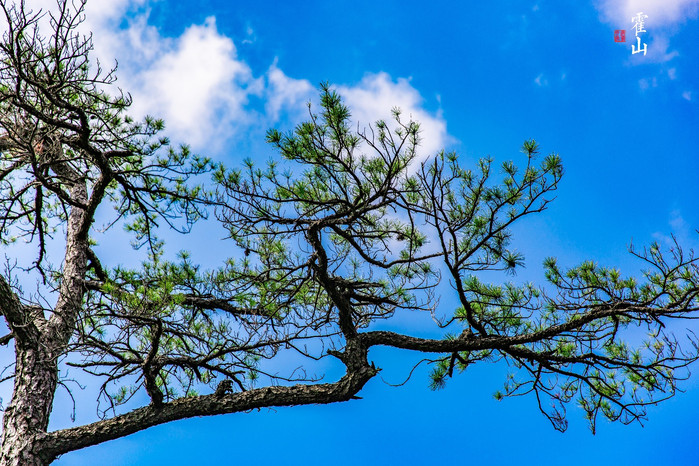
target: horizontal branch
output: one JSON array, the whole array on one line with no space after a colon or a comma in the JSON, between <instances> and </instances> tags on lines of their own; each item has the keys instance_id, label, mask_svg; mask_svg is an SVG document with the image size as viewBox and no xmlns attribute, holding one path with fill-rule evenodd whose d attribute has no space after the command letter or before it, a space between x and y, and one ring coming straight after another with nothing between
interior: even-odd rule
<instances>
[{"instance_id":1,"label":"horizontal branch","mask_svg":"<svg viewBox=\"0 0 699 466\"><path fill-rule=\"evenodd\" d=\"M9 344L10 341L14 338L14 334L12 333L8 333L10 334L5 335L2 337L0 337L0 345L1 345L5 346Z\"/></svg>"},{"instance_id":2,"label":"horizontal branch","mask_svg":"<svg viewBox=\"0 0 699 466\"><path fill-rule=\"evenodd\" d=\"M241 412L259 408L331 403L351 400L378 371L366 362L360 366L353 365L346 375L336 382L320 384L268 387L230 394L216 394L182 398L156 407L152 405L140 408L123 415L78 427L56 431L47 434L38 442L42 457L49 462L62 454L126 436L150 427L173 421L187 418Z\"/></svg>"},{"instance_id":3,"label":"horizontal branch","mask_svg":"<svg viewBox=\"0 0 699 466\"><path fill-rule=\"evenodd\" d=\"M388 331L370 331L372 332L361 333L359 337L364 345L368 347L375 346L387 346L404 349L423 352L442 353L448 353L464 351L475 351L479 350L505 348L513 344L510 337L496 336L469 336L452 339L429 339L410 336Z\"/></svg>"}]
</instances>

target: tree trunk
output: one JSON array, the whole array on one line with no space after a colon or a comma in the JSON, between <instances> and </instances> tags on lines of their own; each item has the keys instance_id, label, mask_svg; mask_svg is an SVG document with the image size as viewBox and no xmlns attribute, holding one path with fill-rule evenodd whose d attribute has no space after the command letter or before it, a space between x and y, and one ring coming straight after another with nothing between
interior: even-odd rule
<instances>
[{"instance_id":1,"label":"tree trunk","mask_svg":"<svg viewBox=\"0 0 699 466\"><path fill-rule=\"evenodd\" d=\"M38 441L46 435L55 392L58 381L58 356L63 353L74 329L77 312L80 307L84 290L83 285L87 267L87 251L88 247L87 232L90 224L84 207L73 206L68 219L63 274L57 303L49 320L44 319L44 309L22 306L5 281L1 282L0 298L8 302L0 303L15 335L15 351L16 359L13 397L4 414L3 422L2 445L0 449L0 466L36 466L50 464L55 458L41 454ZM71 187L71 197L76 203L87 204L88 196L84 181L78 181ZM55 165L54 170L71 180L78 180L79 176L69 166Z\"/></svg>"},{"instance_id":2,"label":"tree trunk","mask_svg":"<svg viewBox=\"0 0 699 466\"><path fill-rule=\"evenodd\" d=\"M43 466L51 463L53 458L43 458L38 448L37 440L43 437L47 430L57 382L57 371L56 360L45 347L40 344L35 347L24 347L16 348L16 371L13 397L11 402L4 412L2 440L0 451L0 466Z\"/></svg>"}]
</instances>

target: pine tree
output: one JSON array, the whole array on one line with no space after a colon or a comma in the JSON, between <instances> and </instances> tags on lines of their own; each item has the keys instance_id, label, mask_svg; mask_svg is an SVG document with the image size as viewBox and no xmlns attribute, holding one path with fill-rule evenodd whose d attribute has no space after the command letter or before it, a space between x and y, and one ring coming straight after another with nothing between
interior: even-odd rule
<instances>
[{"instance_id":1,"label":"pine tree","mask_svg":"<svg viewBox=\"0 0 699 466\"><path fill-rule=\"evenodd\" d=\"M628 424L645 417L645 407L672 396L698 354L694 337L676 338L667 322L696 317L699 306L699 265L678 246L665 252L656 244L634 253L648 268L639 279L622 277L618 270L587 262L565 271L551 258L545 262L547 284L486 283L484 271L516 272L524 256L511 247L511 227L523 218L546 210L564 173L559 155L542 156L534 140L523 143L520 167L503 162L499 181L491 159L481 159L473 170L464 168L456 154L443 152L423 160L416 155L421 128L395 110L392 122L379 121L365 131L354 131L350 111L329 85L321 85L319 110L291 132L269 131L266 138L280 156L264 165L248 159L240 169L230 169L172 146L160 134L164 122L147 117L142 123L127 116L131 97L114 91L114 71L105 72L90 61L91 39L76 32L84 16L84 2L58 1L58 11L50 15L51 36L43 37L38 27L42 14L0 1L9 28L0 45L0 239L6 252L22 239L34 248L31 267L41 294L23 292L11 266L0 279L0 310L8 330L0 342L15 355L12 398L3 415L1 465L45 465L63 454L175 420L268 407L349 401L381 370L368 356L370 347L387 346L432 355L431 387L438 388L475 362L506 360L513 369L497 398L533 392L541 410L559 431L566 429L565 406L572 401L582 408L593 430L599 415ZM170 261L159 232L171 227L187 234L193 224L213 212L230 237L221 247L229 258L215 270L203 270L187 252ZM82 370L81 382L98 385L101 419L91 424L48 432L48 421L65 366ZM101 261L99 242L105 229L94 226L97 214L112 214L107 229L122 225L147 258L140 267L130 268ZM394 317L407 311L434 313L444 337L429 339L387 330ZM318 381L304 371L270 371L277 357L294 353L308 370L318 358L333 358L346 372L338 380ZM454 296L440 302L436 295L440 283L449 284ZM636 346L624 340L641 328L649 335ZM143 395L150 401L134 408Z\"/></svg>"}]
</instances>

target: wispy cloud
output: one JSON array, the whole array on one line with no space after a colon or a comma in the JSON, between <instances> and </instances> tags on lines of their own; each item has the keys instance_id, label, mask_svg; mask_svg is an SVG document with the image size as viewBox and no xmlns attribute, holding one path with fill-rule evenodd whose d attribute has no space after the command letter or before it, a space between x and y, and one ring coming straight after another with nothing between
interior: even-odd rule
<instances>
[{"instance_id":1,"label":"wispy cloud","mask_svg":"<svg viewBox=\"0 0 699 466\"><path fill-rule=\"evenodd\" d=\"M538 86L543 87L548 86L548 80L545 78L543 73L540 73L534 80L535 84Z\"/></svg>"},{"instance_id":2,"label":"wispy cloud","mask_svg":"<svg viewBox=\"0 0 699 466\"><path fill-rule=\"evenodd\" d=\"M267 85L265 93L266 100L265 107L267 116L274 122L278 121L282 113L291 114L291 119L296 120L307 116L306 103L316 96L316 90L307 79L295 79L288 76L280 69L279 70L276 60L267 72Z\"/></svg>"},{"instance_id":3,"label":"wispy cloud","mask_svg":"<svg viewBox=\"0 0 699 466\"><path fill-rule=\"evenodd\" d=\"M203 24L192 24L178 37L166 37L149 22L149 0L101 0L87 3L87 18L84 31L94 32L95 54L106 68L117 59L119 64L119 86L130 92L134 101L132 112L137 116L151 115L165 119L167 133L175 140L190 143L195 149L213 151L223 148L231 138L252 127L263 129L285 119L292 123L306 117L306 102L317 97L317 89L307 80L290 77L274 62L263 76L255 76L250 67L238 54L233 40L218 30L214 16L207 18ZM422 145L419 151L425 155L435 153L451 141L446 129L446 122L439 111L431 112L424 108L422 95L404 78L394 79L386 73L367 74L359 83L337 87L353 111L352 119L365 128L379 119L390 120L391 107L400 107L406 120L412 118L421 124ZM48 10L55 8L54 0L28 0L32 7ZM248 24L241 43L254 44L255 32ZM252 109L252 99L262 99L264 110Z\"/></svg>"},{"instance_id":4,"label":"wispy cloud","mask_svg":"<svg viewBox=\"0 0 699 466\"><path fill-rule=\"evenodd\" d=\"M641 42L641 48L643 48L643 44L647 42L647 55L638 54L630 57L632 59L636 61L633 63L665 63L679 56L679 52L676 50L670 50L670 41L668 36L661 32L656 31L647 38L645 36ZM632 41L635 41L635 37L632 35Z\"/></svg>"},{"instance_id":5,"label":"wispy cloud","mask_svg":"<svg viewBox=\"0 0 699 466\"><path fill-rule=\"evenodd\" d=\"M246 28L245 35L245 39L241 40L243 44L251 44L255 42L257 38L253 28L249 25Z\"/></svg>"},{"instance_id":6,"label":"wispy cloud","mask_svg":"<svg viewBox=\"0 0 699 466\"><path fill-rule=\"evenodd\" d=\"M685 218L680 210L674 210L669 213L668 225L670 230L669 234L665 232L656 232L652 234L653 238L662 245L669 248L675 246L675 238L678 243L687 247L694 247L697 243L697 235L694 229Z\"/></svg>"},{"instance_id":7,"label":"wispy cloud","mask_svg":"<svg viewBox=\"0 0 699 466\"><path fill-rule=\"evenodd\" d=\"M687 77L687 73L680 73L686 62L677 46L671 43L672 38L684 23L699 16L699 0L594 0L601 21L607 23L611 29L626 29L629 52L626 65L641 65L656 64L654 76L638 80L639 90L644 91L657 87L665 87L672 81L681 81ZM637 21L633 19L640 13L646 16L643 26L644 30L636 37L634 25ZM631 54L631 45L647 50L646 53ZM685 99L691 96L682 94Z\"/></svg>"},{"instance_id":8,"label":"wispy cloud","mask_svg":"<svg viewBox=\"0 0 699 466\"><path fill-rule=\"evenodd\" d=\"M650 88L654 88L658 86L658 81L656 77L651 77L653 78L643 78L638 81L639 85L639 88L643 91L644 91Z\"/></svg>"},{"instance_id":9,"label":"wispy cloud","mask_svg":"<svg viewBox=\"0 0 699 466\"><path fill-rule=\"evenodd\" d=\"M699 0L596 0L596 7L600 12L602 20L616 26L623 26L631 24L631 18L640 11L648 15L648 22L656 27L663 27L683 22L688 19L697 17L699 10Z\"/></svg>"},{"instance_id":10,"label":"wispy cloud","mask_svg":"<svg viewBox=\"0 0 699 466\"><path fill-rule=\"evenodd\" d=\"M338 91L345 99L352 112L353 120L357 121L360 128L367 128L379 119L385 120L392 128L391 108L398 107L401 111L401 119L406 122L412 120L419 122L421 130L421 144L418 150L418 157L423 158L436 153L452 142L452 138L447 134L447 124L440 111L434 112L427 111L423 106L423 97L410 83L409 79L399 78L394 81L386 72L367 74L358 84L349 86L339 86Z\"/></svg>"}]
</instances>

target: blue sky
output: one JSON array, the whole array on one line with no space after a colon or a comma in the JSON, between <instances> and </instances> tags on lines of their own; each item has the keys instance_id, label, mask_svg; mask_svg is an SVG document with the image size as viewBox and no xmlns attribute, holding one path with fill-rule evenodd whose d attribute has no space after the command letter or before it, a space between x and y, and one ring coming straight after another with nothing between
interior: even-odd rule
<instances>
[{"instance_id":1,"label":"blue sky","mask_svg":"<svg viewBox=\"0 0 699 466\"><path fill-rule=\"evenodd\" d=\"M388 115L394 105L423 123L423 157L444 147L458 152L466 165L488 154L498 161L517 159L522 141L535 137L544 152L559 152L566 170L557 198L548 211L515 228L517 245L527 257L527 267L515 280L540 280L542 258L553 255L568 267L588 258L636 274L642 265L629 257L626 246L668 241L671 233L687 246L699 249L699 182L699 49L698 0L563 2L554 0L479 2L354 1L254 2L139 0L90 0L86 25L94 32L95 52L105 66L119 60L119 85L134 95L133 113L163 116L172 139L233 166L246 157L264 160L275 154L263 143L266 128L289 129L304 116L305 102L315 97L318 82L331 81L346 98L360 127ZM375 378L362 391L363 399L336 405L289 408L178 422L65 456L58 465L323 464L510 464L699 464L695 430L699 399L699 379L685 382L686 393L650 410L646 427L599 423L597 435L591 435L580 411L570 405L568 433L557 433L528 397L495 401L491 395L503 385L506 367L480 365L454 378L443 391L429 391L426 370L419 370L405 386L396 389ZM419 356L379 348L371 353L387 382L401 382ZM631 54L635 37L631 17L640 10L648 15L642 39L648 54ZM399 323L405 330L425 334L429 319L405 315ZM64 396L59 395L51 424L58 427L70 425ZM187 248L197 253L194 237L172 238L172 249ZM204 263L221 255L216 247L197 252ZM92 421L93 404L78 409L78 421ZM215 240L223 234L201 228L193 234ZM117 263L123 252L116 246L103 252ZM616 29L626 29L626 44L613 41Z\"/></svg>"}]
</instances>

